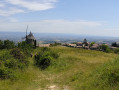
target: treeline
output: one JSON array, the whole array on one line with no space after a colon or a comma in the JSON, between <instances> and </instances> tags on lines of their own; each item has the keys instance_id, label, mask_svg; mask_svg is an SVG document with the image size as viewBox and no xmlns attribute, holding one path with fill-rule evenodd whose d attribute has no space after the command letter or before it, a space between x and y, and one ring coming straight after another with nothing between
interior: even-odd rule
<instances>
[{"instance_id":1,"label":"treeline","mask_svg":"<svg viewBox=\"0 0 119 90\"><path fill-rule=\"evenodd\" d=\"M14 42L9 40L3 40L5 41L0 40L0 49L11 49L16 47Z\"/></svg>"}]
</instances>

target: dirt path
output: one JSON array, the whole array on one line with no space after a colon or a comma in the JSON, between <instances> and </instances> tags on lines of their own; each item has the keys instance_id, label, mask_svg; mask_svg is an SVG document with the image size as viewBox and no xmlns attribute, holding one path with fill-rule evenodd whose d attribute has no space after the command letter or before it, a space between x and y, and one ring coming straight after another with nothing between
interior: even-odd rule
<instances>
[{"instance_id":1,"label":"dirt path","mask_svg":"<svg viewBox=\"0 0 119 90\"><path fill-rule=\"evenodd\" d=\"M49 88L43 89L39 88L38 90L69 90L67 86L64 86L62 89L55 85L52 85L48 87Z\"/></svg>"}]
</instances>

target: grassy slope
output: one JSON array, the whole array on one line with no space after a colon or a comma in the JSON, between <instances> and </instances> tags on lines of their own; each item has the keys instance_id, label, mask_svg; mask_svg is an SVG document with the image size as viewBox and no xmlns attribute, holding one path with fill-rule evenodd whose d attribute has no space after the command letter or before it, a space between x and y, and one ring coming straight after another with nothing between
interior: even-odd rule
<instances>
[{"instance_id":1,"label":"grassy slope","mask_svg":"<svg viewBox=\"0 0 119 90\"><path fill-rule=\"evenodd\" d=\"M87 84L91 83L86 81L90 80L90 82L92 78L89 78L90 73L96 69L94 68L100 67L102 64L112 60L119 55L108 53L103 53L105 52L87 50L75 48L61 47L51 47L51 49L59 53L60 55L60 57L55 61L57 62L52 63L52 65L45 70L43 71L39 70L38 68L33 66L33 58L31 58L29 59L31 63L26 72L19 72L18 70L19 75L19 79L16 81L4 80L0 80L0 90L21 90L37 90L46 88L46 89L51 86L56 86L58 90L65 88L67 88L70 90L78 89L76 90L83 89L88 89L85 87L88 87ZM34 51L34 53L38 52L38 49ZM90 89L96 89L94 88L96 87L92 88Z\"/></svg>"}]
</instances>

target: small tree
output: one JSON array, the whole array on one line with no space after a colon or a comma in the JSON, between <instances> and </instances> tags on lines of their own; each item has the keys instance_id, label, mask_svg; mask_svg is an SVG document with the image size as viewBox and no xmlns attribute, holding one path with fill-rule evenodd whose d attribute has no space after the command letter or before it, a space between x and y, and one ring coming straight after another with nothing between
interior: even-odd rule
<instances>
[{"instance_id":1,"label":"small tree","mask_svg":"<svg viewBox=\"0 0 119 90\"><path fill-rule=\"evenodd\" d=\"M95 42L91 42L91 46L94 46L92 45L96 43Z\"/></svg>"},{"instance_id":2,"label":"small tree","mask_svg":"<svg viewBox=\"0 0 119 90\"><path fill-rule=\"evenodd\" d=\"M113 48L114 47L117 47L118 46L116 42L112 43Z\"/></svg>"},{"instance_id":3,"label":"small tree","mask_svg":"<svg viewBox=\"0 0 119 90\"><path fill-rule=\"evenodd\" d=\"M102 51L106 52L107 53L111 52L111 49L108 47L110 46L104 45L101 46Z\"/></svg>"}]
</instances>

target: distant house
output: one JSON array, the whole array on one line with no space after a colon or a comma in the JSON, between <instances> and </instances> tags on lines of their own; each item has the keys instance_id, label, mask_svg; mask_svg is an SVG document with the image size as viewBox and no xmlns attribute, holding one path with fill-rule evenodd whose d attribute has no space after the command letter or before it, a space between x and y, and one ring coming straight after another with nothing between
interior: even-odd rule
<instances>
[{"instance_id":1,"label":"distant house","mask_svg":"<svg viewBox=\"0 0 119 90\"><path fill-rule=\"evenodd\" d=\"M69 47L76 47L76 44L68 44Z\"/></svg>"},{"instance_id":2,"label":"distant house","mask_svg":"<svg viewBox=\"0 0 119 90\"><path fill-rule=\"evenodd\" d=\"M40 44L37 46L42 47L50 47L50 44Z\"/></svg>"},{"instance_id":3,"label":"distant house","mask_svg":"<svg viewBox=\"0 0 119 90\"><path fill-rule=\"evenodd\" d=\"M84 44L81 42L77 42L76 45L78 46L82 46Z\"/></svg>"},{"instance_id":4,"label":"distant house","mask_svg":"<svg viewBox=\"0 0 119 90\"><path fill-rule=\"evenodd\" d=\"M118 47L110 47L110 49L114 50L115 49Z\"/></svg>"},{"instance_id":5,"label":"distant house","mask_svg":"<svg viewBox=\"0 0 119 90\"><path fill-rule=\"evenodd\" d=\"M88 46L84 46L84 49L90 49L90 47Z\"/></svg>"},{"instance_id":6,"label":"distant house","mask_svg":"<svg viewBox=\"0 0 119 90\"><path fill-rule=\"evenodd\" d=\"M94 44L89 48L92 50L98 50L100 46L99 44Z\"/></svg>"}]
</instances>

